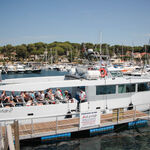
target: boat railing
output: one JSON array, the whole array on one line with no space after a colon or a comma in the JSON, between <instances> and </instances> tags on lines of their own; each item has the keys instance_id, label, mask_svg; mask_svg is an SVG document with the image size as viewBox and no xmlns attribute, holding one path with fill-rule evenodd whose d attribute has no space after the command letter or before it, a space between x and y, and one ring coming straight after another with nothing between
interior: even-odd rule
<instances>
[{"instance_id":1,"label":"boat railing","mask_svg":"<svg viewBox=\"0 0 150 150\"><path fill-rule=\"evenodd\" d=\"M87 129L99 128L114 125L125 123L133 122L139 120L139 119L144 120L149 120L150 116L150 104L143 104L142 106L146 108L148 108L146 113L138 110L139 106L141 106L142 105L138 105L131 107L124 107L112 109L108 110L110 111L106 113L99 109L100 115L97 117L100 117L100 121L98 124L86 127L81 127L80 124L82 119L81 114L83 112L71 112L71 111L64 115L56 115L50 116L52 115L38 116L28 116L23 118L11 119L0 119L0 123L3 129L7 124L11 124L12 128L15 121L18 121L19 127L19 131L20 139L34 138L35 137L42 136L59 134L76 131L79 131Z\"/></svg>"},{"instance_id":2,"label":"boat railing","mask_svg":"<svg viewBox=\"0 0 150 150\"><path fill-rule=\"evenodd\" d=\"M52 104L67 103L77 103L77 100L75 98L69 99L70 100L64 98L60 100L55 98L54 100L46 100L48 99L39 100L33 99L33 100L32 102L28 102L28 100L26 103L24 99L21 99L21 102L15 102L12 104L8 102L6 104L5 100L3 103L1 100L0 107L0 108L11 107L15 107L28 106L47 105Z\"/></svg>"},{"instance_id":3,"label":"boat railing","mask_svg":"<svg viewBox=\"0 0 150 150\"><path fill-rule=\"evenodd\" d=\"M103 125L116 124L120 124L124 122L134 121L140 119L149 119L150 117L150 103L145 103L147 104L132 105L132 104L127 107L123 107L110 109L107 111L106 109L102 111L103 113L101 118L101 122Z\"/></svg>"}]
</instances>

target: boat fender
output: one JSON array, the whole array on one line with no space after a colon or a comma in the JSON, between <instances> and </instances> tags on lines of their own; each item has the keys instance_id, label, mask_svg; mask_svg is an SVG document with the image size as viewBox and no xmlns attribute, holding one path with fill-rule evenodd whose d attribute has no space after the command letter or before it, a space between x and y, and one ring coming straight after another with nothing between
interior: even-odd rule
<instances>
[{"instance_id":1,"label":"boat fender","mask_svg":"<svg viewBox=\"0 0 150 150\"><path fill-rule=\"evenodd\" d=\"M71 111L68 111L66 116L64 117L67 118L72 118L72 116Z\"/></svg>"},{"instance_id":2,"label":"boat fender","mask_svg":"<svg viewBox=\"0 0 150 150\"><path fill-rule=\"evenodd\" d=\"M133 110L133 106L132 102L131 102L128 107L127 110Z\"/></svg>"},{"instance_id":3,"label":"boat fender","mask_svg":"<svg viewBox=\"0 0 150 150\"><path fill-rule=\"evenodd\" d=\"M99 70L101 75L100 75L103 79L103 77L107 76L107 72L104 68L100 68Z\"/></svg>"}]
</instances>

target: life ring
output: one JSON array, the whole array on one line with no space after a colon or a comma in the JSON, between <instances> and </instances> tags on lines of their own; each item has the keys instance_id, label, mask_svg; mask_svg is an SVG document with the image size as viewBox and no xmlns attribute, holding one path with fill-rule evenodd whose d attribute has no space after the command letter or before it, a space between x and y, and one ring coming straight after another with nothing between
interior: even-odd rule
<instances>
[{"instance_id":1,"label":"life ring","mask_svg":"<svg viewBox=\"0 0 150 150\"><path fill-rule=\"evenodd\" d=\"M99 70L101 75L100 75L102 78L106 76L107 75L107 71L103 68L100 68Z\"/></svg>"}]
</instances>

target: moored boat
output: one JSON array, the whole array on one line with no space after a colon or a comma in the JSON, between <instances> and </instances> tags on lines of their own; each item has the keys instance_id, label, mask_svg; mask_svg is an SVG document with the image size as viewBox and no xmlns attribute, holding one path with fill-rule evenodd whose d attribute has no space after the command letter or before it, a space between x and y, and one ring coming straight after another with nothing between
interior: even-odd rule
<instances>
[{"instance_id":1,"label":"moored boat","mask_svg":"<svg viewBox=\"0 0 150 150\"><path fill-rule=\"evenodd\" d=\"M69 112L73 113L80 111L81 106L85 112L91 110L95 110L100 109L101 113L110 112L105 110L111 110L115 108L123 108L127 107L132 103L133 106L138 105L150 103L149 97L150 95L150 78L145 78L119 77L114 78L109 72L102 76L103 73L98 70L86 70L89 72L84 76L80 77L73 79L69 78L65 78L65 76L38 77L26 78L12 79L2 80L0 87L0 90L10 92L15 91L16 93L17 100L13 100L15 105L8 105L11 95L7 97L7 103L2 98L2 94L1 93L0 116L1 119L12 119L24 118L30 116L38 117L43 116L47 114L54 116L61 115L65 115ZM57 89L61 89L62 94L67 90L71 93L72 97L70 101L66 100L64 96L60 99L54 97L53 102L49 99L47 100L46 94L50 89L55 93ZM85 91L86 95L86 100L82 103L79 99L78 94L80 90ZM22 92L23 95L34 94L32 101L25 100L22 96ZM149 109L149 107L140 106L136 108L143 111ZM36 94L40 94L44 96L42 100L37 99ZM74 73L74 77L78 77L76 73ZM92 78L93 74L95 76Z\"/></svg>"}]
</instances>

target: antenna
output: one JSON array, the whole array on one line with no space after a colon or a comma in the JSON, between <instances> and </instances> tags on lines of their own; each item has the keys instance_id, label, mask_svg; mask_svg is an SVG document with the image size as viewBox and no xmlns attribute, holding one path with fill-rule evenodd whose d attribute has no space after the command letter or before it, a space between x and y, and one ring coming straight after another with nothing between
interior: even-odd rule
<instances>
[{"instance_id":1,"label":"antenna","mask_svg":"<svg viewBox=\"0 0 150 150\"><path fill-rule=\"evenodd\" d=\"M72 47L71 49L71 64L72 62Z\"/></svg>"},{"instance_id":2,"label":"antenna","mask_svg":"<svg viewBox=\"0 0 150 150\"><path fill-rule=\"evenodd\" d=\"M123 42L122 44L122 62L123 60Z\"/></svg>"},{"instance_id":3,"label":"antenna","mask_svg":"<svg viewBox=\"0 0 150 150\"><path fill-rule=\"evenodd\" d=\"M145 48L145 65L147 65L147 56L146 45L144 46Z\"/></svg>"},{"instance_id":4,"label":"antenna","mask_svg":"<svg viewBox=\"0 0 150 150\"><path fill-rule=\"evenodd\" d=\"M100 56L102 53L102 43L101 45L102 41L102 31L100 34Z\"/></svg>"}]
</instances>

